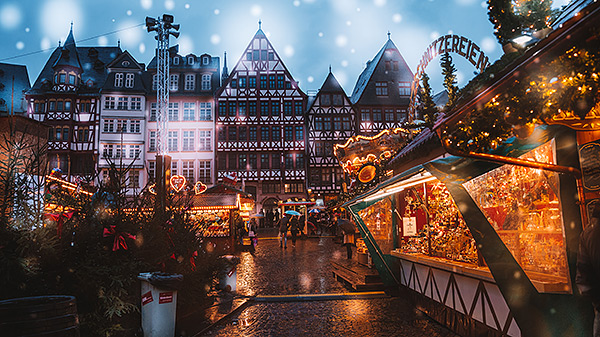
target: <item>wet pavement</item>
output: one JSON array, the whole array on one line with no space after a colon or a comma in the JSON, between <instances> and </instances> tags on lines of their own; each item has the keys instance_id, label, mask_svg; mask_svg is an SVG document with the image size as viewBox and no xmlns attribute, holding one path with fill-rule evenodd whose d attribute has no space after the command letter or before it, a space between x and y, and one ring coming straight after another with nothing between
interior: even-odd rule
<instances>
[{"instance_id":1,"label":"wet pavement","mask_svg":"<svg viewBox=\"0 0 600 337\"><path fill-rule=\"evenodd\" d=\"M277 301L263 302L250 301L199 335L206 336L407 336L452 337L456 335L424 315L403 298L380 298L347 299L312 301L282 302ZM287 249L280 248L274 232L264 232L260 234L258 246L255 253L243 252L238 254L242 260L237 269L238 276L237 295L244 296L348 293L352 290L334 279L330 264L331 259L346 259L345 248L330 237L312 238L297 241L295 249L289 241Z\"/></svg>"}]
</instances>

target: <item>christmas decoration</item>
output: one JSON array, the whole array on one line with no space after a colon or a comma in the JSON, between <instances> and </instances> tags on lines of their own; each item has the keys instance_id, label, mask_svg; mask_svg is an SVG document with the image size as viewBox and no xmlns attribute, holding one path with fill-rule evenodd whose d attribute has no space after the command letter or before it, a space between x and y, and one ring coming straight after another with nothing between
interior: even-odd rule
<instances>
[{"instance_id":1,"label":"christmas decoration","mask_svg":"<svg viewBox=\"0 0 600 337\"><path fill-rule=\"evenodd\" d=\"M118 232L116 229L116 225L111 225L107 228L103 228L103 237L114 237L114 243L113 241L112 251L116 251L122 248L122 249L127 250L128 248L126 241L126 239L130 239L135 240L137 236L124 232Z\"/></svg>"}]
</instances>

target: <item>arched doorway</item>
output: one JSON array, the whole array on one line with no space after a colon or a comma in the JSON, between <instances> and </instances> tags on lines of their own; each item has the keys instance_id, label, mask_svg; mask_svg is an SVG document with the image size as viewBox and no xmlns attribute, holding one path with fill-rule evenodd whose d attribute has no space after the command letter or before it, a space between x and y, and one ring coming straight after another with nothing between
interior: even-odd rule
<instances>
[{"instance_id":1,"label":"arched doorway","mask_svg":"<svg viewBox=\"0 0 600 337\"><path fill-rule=\"evenodd\" d=\"M278 207L279 203L279 199L272 197L268 197L262 201L262 211L264 215L263 221L260 222L266 227L272 227L279 219Z\"/></svg>"}]
</instances>

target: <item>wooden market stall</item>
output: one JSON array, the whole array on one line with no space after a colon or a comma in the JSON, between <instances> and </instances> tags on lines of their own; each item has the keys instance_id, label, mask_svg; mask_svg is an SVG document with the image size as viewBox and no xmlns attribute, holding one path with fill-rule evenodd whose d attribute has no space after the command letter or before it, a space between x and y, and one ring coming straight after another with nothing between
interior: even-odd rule
<instances>
[{"instance_id":1,"label":"wooden market stall","mask_svg":"<svg viewBox=\"0 0 600 337\"><path fill-rule=\"evenodd\" d=\"M190 210L194 217L198 231L198 235L204 239L203 245L207 251L222 254L231 254L242 245L242 238L244 234L245 223L249 220L250 213L254 207L254 200L252 195L224 184L219 184L207 189L203 192L195 195L192 199L192 206Z\"/></svg>"},{"instance_id":2,"label":"wooden market stall","mask_svg":"<svg viewBox=\"0 0 600 337\"><path fill-rule=\"evenodd\" d=\"M387 168L394 170L394 176L346 203L356 221L360 232L384 283L390 288L396 287L413 298L421 310L463 336L591 336L593 312L590 302L580 296L575 285L577 251L580 235L589 212L600 198L597 157L600 152L600 100L597 90L583 100L574 99L575 91L561 100L582 102L573 110L563 109L549 115L550 103L566 107L571 104L549 96L561 87L555 86L539 99L541 110L526 110L527 115L539 116L534 121L509 119L511 102L535 89L515 91L514 87L520 85L538 85L540 72L552 83L568 84L573 73L560 73L572 57L590 57L587 68L600 66L598 26L600 19L600 3L580 1L578 7L560 21L546 38L506 62L483 73L465 97L435 125L434 132L426 129L401 150ZM514 136L490 138L488 147L474 148L494 131L493 124L498 130L505 117ZM508 104L499 120L483 123L475 118L490 116L495 104ZM590 82L596 83L597 75L588 74L584 67L577 76L590 76ZM469 127L478 124L480 133L473 132Z\"/></svg>"}]
</instances>

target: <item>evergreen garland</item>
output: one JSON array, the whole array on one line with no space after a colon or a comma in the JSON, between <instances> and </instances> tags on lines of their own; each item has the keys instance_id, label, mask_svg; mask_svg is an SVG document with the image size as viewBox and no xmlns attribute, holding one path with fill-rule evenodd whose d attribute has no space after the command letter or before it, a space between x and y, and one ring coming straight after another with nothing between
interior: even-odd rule
<instances>
[{"instance_id":1,"label":"evergreen garland","mask_svg":"<svg viewBox=\"0 0 600 337\"><path fill-rule=\"evenodd\" d=\"M549 23L551 18L552 12L551 8L552 2L551 0L513 0L515 13L517 14L520 21L520 26L524 29L530 29L536 31L549 27Z\"/></svg>"},{"instance_id":2,"label":"evergreen garland","mask_svg":"<svg viewBox=\"0 0 600 337\"><path fill-rule=\"evenodd\" d=\"M488 16L489 20L494 26L494 34L501 45L505 45L521 33L521 26L518 18L514 13L511 0L488 0Z\"/></svg>"}]
</instances>

